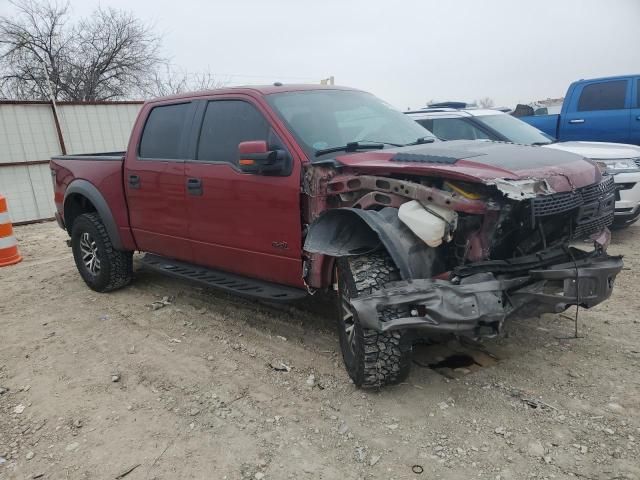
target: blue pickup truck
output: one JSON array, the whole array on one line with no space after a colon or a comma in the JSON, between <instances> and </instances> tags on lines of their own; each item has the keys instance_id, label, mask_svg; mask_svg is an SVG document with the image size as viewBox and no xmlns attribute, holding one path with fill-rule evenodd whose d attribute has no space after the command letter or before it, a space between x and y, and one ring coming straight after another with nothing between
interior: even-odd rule
<instances>
[{"instance_id":1,"label":"blue pickup truck","mask_svg":"<svg viewBox=\"0 0 640 480\"><path fill-rule=\"evenodd\" d=\"M640 144L640 74L575 81L569 86L560 114L548 115L518 116L519 118L549 135L561 141L580 140Z\"/></svg>"}]
</instances>

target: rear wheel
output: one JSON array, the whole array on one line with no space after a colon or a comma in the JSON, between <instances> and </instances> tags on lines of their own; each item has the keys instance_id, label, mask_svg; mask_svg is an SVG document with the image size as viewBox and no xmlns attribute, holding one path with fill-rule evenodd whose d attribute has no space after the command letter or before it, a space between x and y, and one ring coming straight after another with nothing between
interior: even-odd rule
<instances>
[{"instance_id":1,"label":"rear wheel","mask_svg":"<svg viewBox=\"0 0 640 480\"><path fill-rule=\"evenodd\" d=\"M407 330L397 330L386 332L381 332L363 327L350 303L351 298L371 293L400 278L397 268L386 252L377 252L372 254L342 258L337 263L338 297L338 312L337 319L340 344L346 369L349 375L358 387L381 387L385 385L396 384L406 379L410 370L412 345ZM382 322L410 315L408 307L393 307L382 310L379 315Z\"/></svg>"},{"instance_id":2,"label":"rear wheel","mask_svg":"<svg viewBox=\"0 0 640 480\"><path fill-rule=\"evenodd\" d=\"M100 218L97 213L87 213L76 218L73 224L71 236L71 244L75 262L78 270L85 283L92 289L98 292L106 292L120 288L130 283L132 276L132 252L125 252L114 249L108 234Z\"/></svg>"}]
</instances>

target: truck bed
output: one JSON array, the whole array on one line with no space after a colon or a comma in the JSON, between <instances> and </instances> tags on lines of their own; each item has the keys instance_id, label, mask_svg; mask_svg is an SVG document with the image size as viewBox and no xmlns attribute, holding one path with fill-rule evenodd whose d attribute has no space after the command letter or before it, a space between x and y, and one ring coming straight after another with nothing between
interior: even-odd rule
<instances>
[{"instance_id":1,"label":"truck bed","mask_svg":"<svg viewBox=\"0 0 640 480\"><path fill-rule=\"evenodd\" d=\"M52 157L50 164L54 189L54 199L56 207L56 217L64 227L70 224L68 217L74 215L74 211L65 211L63 206L68 195L74 195L73 190L80 187L83 193L91 189L93 196L91 200L99 214L101 208L109 208L120 237L129 249L135 248L130 230L123 181L123 173L125 152L106 152L101 153L63 155ZM73 182L73 188L68 190L70 182Z\"/></svg>"},{"instance_id":2,"label":"truck bed","mask_svg":"<svg viewBox=\"0 0 640 480\"><path fill-rule=\"evenodd\" d=\"M97 160L124 161L125 151L119 151L115 152L102 152L96 153L78 154L74 154L55 156L52 157L52 160Z\"/></svg>"}]
</instances>

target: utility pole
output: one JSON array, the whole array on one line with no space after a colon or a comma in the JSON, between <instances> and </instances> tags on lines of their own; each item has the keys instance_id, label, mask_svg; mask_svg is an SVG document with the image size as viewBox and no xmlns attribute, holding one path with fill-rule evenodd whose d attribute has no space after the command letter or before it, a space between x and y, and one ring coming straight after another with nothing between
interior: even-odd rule
<instances>
[{"instance_id":1,"label":"utility pole","mask_svg":"<svg viewBox=\"0 0 640 480\"><path fill-rule=\"evenodd\" d=\"M59 140L61 151L63 155L67 154L63 136L60 124L59 119L56 101L53 92L47 67L43 60L43 67L52 107L53 116Z\"/></svg>"}]
</instances>

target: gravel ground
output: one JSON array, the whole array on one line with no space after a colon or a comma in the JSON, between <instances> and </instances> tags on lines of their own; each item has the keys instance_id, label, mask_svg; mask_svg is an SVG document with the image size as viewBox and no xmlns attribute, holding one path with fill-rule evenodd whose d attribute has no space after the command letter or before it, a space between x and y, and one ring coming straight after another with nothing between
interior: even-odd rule
<instances>
[{"instance_id":1,"label":"gravel ground","mask_svg":"<svg viewBox=\"0 0 640 480\"><path fill-rule=\"evenodd\" d=\"M531 478L640 479L640 301L637 297L640 226L615 233L610 252L624 254L626 264L610 301L590 311L580 311L580 338L573 340L573 311L509 324L505 336L475 345L416 346L416 362L407 383L377 392L354 389L343 369L331 318L333 307L327 298L314 298L292 306L269 306L204 289L139 269L132 286L110 294L97 294L86 288L77 273L63 233L53 222L16 228L24 261L17 265L0 269L0 479L367 479L527 479ZM428 368L443 360L442 368Z\"/></svg>"}]
</instances>

